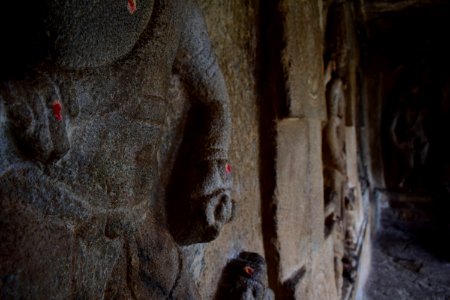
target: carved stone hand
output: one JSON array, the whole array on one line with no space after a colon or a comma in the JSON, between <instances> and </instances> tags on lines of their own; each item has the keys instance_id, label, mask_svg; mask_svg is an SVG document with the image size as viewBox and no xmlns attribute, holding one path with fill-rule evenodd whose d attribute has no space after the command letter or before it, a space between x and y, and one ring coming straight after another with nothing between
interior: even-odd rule
<instances>
[{"instance_id":1,"label":"carved stone hand","mask_svg":"<svg viewBox=\"0 0 450 300\"><path fill-rule=\"evenodd\" d=\"M43 162L47 162L59 159L68 151L70 146L66 130L66 110L59 93L58 87L47 77L41 75L33 80L26 80L14 82L7 82L2 97L5 103L7 115L12 132L24 155L29 159Z\"/></svg>"},{"instance_id":2,"label":"carved stone hand","mask_svg":"<svg viewBox=\"0 0 450 300\"><path fill-rule=\"evenodd\" d=\"M232 219L234 209L234 205L230 195L232 183L231 170L229 164L224 160L205 160L197 163L192 163L185 176L184 187L184 194L189 196L183 201L177 201L178 205L178 211L183 212L178 215L181 219L186 216L190 216L189 221L185 223L179 222L183 225L173 231L177 242L183 245L211 241L217 237L222 227Z\"/></svg>"}]
</instances>

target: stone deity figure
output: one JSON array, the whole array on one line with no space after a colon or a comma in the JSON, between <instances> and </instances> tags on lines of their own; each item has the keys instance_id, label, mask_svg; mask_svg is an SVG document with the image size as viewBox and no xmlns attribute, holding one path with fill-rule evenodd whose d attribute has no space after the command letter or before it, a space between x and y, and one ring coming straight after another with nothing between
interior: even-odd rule
<instances>
[{"instance_id":1,"label":"stone deity figure","mask_svg":"<svg viewBox=\"0 0 450 300\"><path fill-rule=\"evenodd\" d=\"M326 95L328 118L323 131L323 143L324 185L325 229L325 236L332 235L333 237L335 276L337 292L340 297L343 281L342 275L343 271L342 259L344 255L342 214L341 213L346 178L345 145L345 138L344 109L345 101L342 81L336 70L335 62L332 60L329 65L325 74L326 84Z\"/></svg>"},{"instance_id":2,"label":"stone deity figure","mask_svg":"<svg viewBox=\"0 0 450 300\"><path fill-rule=\"evenodd\" d=\"M403 103L395 113L392 120L389 133L394 147L400 152L401 170L400 179L398 185L399 188L404 188L408 185L408 181L411 181L413 170L424 165L428 154L429 144L427 135L425 131L425 122L423 112L419 106L420 96L419 87L414 85L401 100Z\"/></svg>"},{"instance_id":3,"label":"stone deity figure","mask_svg":"<svg viewBox=\"0 0 450 300\"><path fill-rule=\"evenodd\" d=\"M344 257L342 258L343 266L343 274L344 278L351 283L354 283L357 273L357 253L358 251L357 228L356 201L356 189L353 187L347 187L346 190L344 202L344 222L345 246Z\"/></svg>"},{"instance_id":4,"label":"stone deity figure","mask_svg":"<svg viewBox=\"0 0 450 300\"><path fill-rule=\"evenodd\" d=\"M20 44L22 36L39 46L32 51L21 47L16 66L2 57L0 103L0 298L53 299L199 299L198 292L186 270L177 245L211 241L231 218L233 207L230 197L231 177L227 155L231 128L226 87L210 44L202 16L194 1L163 0L145 0L67 1L48 0L32 2L25 1L33 10L31 24L19 22L24 3L10 2L2 13L12 23L6 35L12 42L4 41L3 48L14 56L16 41ZM166 188L170 180L173 157L178 148L177 140L184 136L187 164L178 186L184 192L178 200L190 209L185 211L193 221L184 223L185 232L181 235L169 231L171 212L166 209ZM173 74L179 76L188 93L189 102L181 104L168 92Z\"/></svg>"},{"instance_id":5,"label":"stone deity figure","mask_svg":"<svg viewBox=\"0 0 450 300\"><path fill-rule=\"evenodd\" d=\"M345 127L343 119L344 107L344 102L343 85L342 81L336 74L330 75L331 71L329 67L325 77L328 78L326 83L326 94L328 118L323 131L323 159L324 169L325 191L325 201L326 217L332 214L339 215L341 199L343 195L343 185L345 178L346 171L345 158ZM333 66L333 60L329 65Z\"/></svg>"}]
</instances>

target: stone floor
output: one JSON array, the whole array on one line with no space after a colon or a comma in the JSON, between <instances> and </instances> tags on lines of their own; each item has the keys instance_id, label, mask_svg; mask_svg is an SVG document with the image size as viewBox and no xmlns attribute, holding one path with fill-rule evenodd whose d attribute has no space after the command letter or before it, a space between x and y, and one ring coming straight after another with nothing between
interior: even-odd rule
<instances>
[{"instance_id":1,"label":"stone floor","mask_svg":"<svg viewBox=\"0 0 450 300\"><path fill-rule=\"evenodd\" d=\"M414 197L407 195L396 195L381 193L378 198L379 208L379 220L378 229L373 241L372 258L372 269L365 287L365 300L401 300L405 299L412 300L450 300L450 231L446 221L438 224L433 216L436 212L428 198Z\"/></svg>"}]
</instances>

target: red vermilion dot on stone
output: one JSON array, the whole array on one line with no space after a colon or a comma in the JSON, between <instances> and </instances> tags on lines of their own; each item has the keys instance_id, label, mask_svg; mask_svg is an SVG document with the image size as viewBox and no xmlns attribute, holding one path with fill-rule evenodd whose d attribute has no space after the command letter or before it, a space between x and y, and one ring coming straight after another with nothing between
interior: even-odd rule
<instances>
[{"instance_id":1,"label":"red vermilion dot on stone","mask_svg":"<svg viewBox=\"0 0 450 300\"><path fill-rule=\"evenodd\" d=\"M252 276L254 272L254 269L249 266L245 266L243 269L245 273L249 276Z\"/></svg>"},{"instance_id":2,"label":"red vermilion dot on stone","mask_svg":"<svg viewBox=\"0 0 450 300\"><path fill-rule=\"evenodd\" d=\"M225 167L226 174L227 173L231 173L232 169L230 164L227 163Z\"/></svg>"},{"instance_id":3,"label":"red vermilion dot on stone","mask_svg":"<svg viewBox=\"0 0 450 300\"><path fill-rule=\"evenodd\" d=\"M136 2L138 0L128 0L128 9L130 13L131 14L132 14L136 11L137 7Z\"/></svg>"},{"instance_id":4,"label":"red vermilion dot on stone","mask_svg":"<svg viewBox=\"0 0 450 300\"><path fill-rule=\"evenodd\" d=\"M57 100L52 104L53 114L57 121L62 121L63 117L62 116L62 105L60 101Z\"/></svg>"}]
</instances>

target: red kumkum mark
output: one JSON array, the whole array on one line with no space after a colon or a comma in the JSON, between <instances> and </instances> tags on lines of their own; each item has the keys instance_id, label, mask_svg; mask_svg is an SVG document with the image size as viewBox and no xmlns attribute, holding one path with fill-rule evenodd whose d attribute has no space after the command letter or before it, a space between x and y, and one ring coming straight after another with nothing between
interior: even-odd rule
<instances>
[{"instance_id":1,"label":"red kumkum mark","mask_svg":"<svg viewBox=\"0 0 450 300\"><path fill-rule=\"evenodd\" d=\"M231 165L228 163L225 165L225 170L227 174L230 174L232 171Z\"/></svg>"},{"instance_id":2,"label":"red kumkum mark","mask_svg":"<svg viewBox=\"0 0 450 300\"><path fill-rule=\"evenodd\" d=\"M138 0L128 0L128 9L130 13L130 14L134 14L134 12L135 12L137 8L137 4L136 1Z\"/></svg>"},{"instance_id":3,"label":"red kumkum mark","mask_svg":"<svg viewBox=\"0 0 450 300\"><path fill-rule=\"evenodd\" d=\"M57 100L52 104L53 114L57 121L62 121L63 117L62 116L62 105L60 101L58 100Z\"/></svg>"},{"instance_id":4,"label":"red kumkum mark","mask_svg":"<svg viewBox=\"0 0 450 300\"><path fill-rule=\"evenodd\" d=\"M254 269L249 266L245 266L243 269L246 274L251 277L253 275L254 271Z\"/></svg>"}]
</instances>

